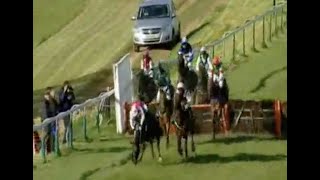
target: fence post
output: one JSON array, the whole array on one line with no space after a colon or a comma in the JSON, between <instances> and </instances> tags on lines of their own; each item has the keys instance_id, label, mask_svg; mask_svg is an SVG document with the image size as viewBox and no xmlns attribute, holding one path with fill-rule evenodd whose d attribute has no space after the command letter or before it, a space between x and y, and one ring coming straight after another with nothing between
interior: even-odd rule
<instances>
[{"instance_id":1,"label":"fence post","mask_svg":"<svg viewBox=\"0 0 320 180\"><path fill-rule=\"evenodd\" d=\"M235 32L233 35L233 62L236 58L236 43Z\"/></svg>"},{"instance_id":2,"label":"fence post","mask_svg":"<svg viewBox=\"0 0 320 180\"><path fill-rule=\"evenodd\" d=\"M281 29L282 33L284 30L283 25L284 25L283 21L284 11L284 5L281 9L281 27L280 25Z\"/></svg>"},{"instance_id":3,"label":"fence post","mask_svg":"<svg viewBox=\"0 0 320 180\"><path fill-rule=\"evenodd\" d=\"M87 124L86 113L86 109L84 106L83 115L83 126L84 138L86 142L88 140L87 133Z\"/></svg>"},{"instance_id":4,"label":"fence post","mask_svg":"<svg viewBox=\"0 0 320 180\"><path fill-rule=\"evenodd\" d=\"M273 14L271 13L270 17L269 28L269 40L271 43L272 39L272 18Z\"/></svg>"},{"instance_id":5,"label":"fence post","mask_svg":"<svg viewBox=\"0 0 320 180\"><path fill-rule=\"evenodd\" d=\"M264 48L268 46L266 46L265 33L265 16L263 16L263 43L262 44Z\"/></svg>"},{"instance_id":6,"label":"fence post","mask_svg":"<svg viewBox=\"0 0 320 180\"><path fill-rule=\"evenodd\" d=\"M73 115L72 111L68 116L69 116L69 127L67 135L68 133L68 147L72 149L73 149L73 124L72 120L73 122L73 118L72 113Z\"/></svg>"},{"instance_id":7,"label":"fence post","mask_svg":"<svg viewBox=\"0 0 320 180\"><path fill-rule=\"evenodd\" d=\"M226 57L226 50L225 39L223 42L223 57Z\"/></svg>"},{"instance_id":8,"label":"fence post","mask_svg":"<svg viewBox=\"0 0 320 180\"><path fill-rule=\"evenodd\" d=\"M274 15L275 13L275 35L279 34L278 33L278 29L277 25L278 25L277 21L278 17L278 13L275 9Z\"/></svg>"},{"instance_id":9,"label":"fence post","mask_svg":"<svg viewBox=\"0 0 320 180\"><path fill-rule=\"evenodd\" d=\"M212 48L212 58L214 58L215 54L215 45L213 45Z\"/></svg>"},{"instance_id":10,"label":"fence post","mask_svg":"<svg viewBox=\"0 0 320 180\"><path fill-rule=\"evenodd\" d=\"M44 127L42 127L41 143L41 156L43 160L43 163L46 163L46 138L45 138L47 134L44 129Z\"/></svg>"},{"instance_id":11,"label":"fence post","mask_svg":"<svg viewBox=\"0 0 320 180\"><path fill-rule=\"evenodd\" d=\"M245 43L245 27L243 30L243 56L246 56Z\"/></svg>"},{"instance_id":12,"label":"fence post","mask_svg":"<svg viewBox=\"0 0 320 180\"><path fill-rule=\"evenodd\" d=\"M98 130L98 134L100 134L100 112L98 107L96 107L97 112L96 115L96 125Z\"/></svg>"},{"instance_id":13,"label":"fence post","mask_svg":"<svg viewBox=\"0 0 320 180\"><path fill-rule=\"evenodd\" d=\"M60 157L61 155L60 149L59 146L59 123L58 121L60 120L56 119L55 124L56 122L55 134L54 143L55 147L54 145L55 156L57 157Z\"/></svg>"},{"instance_id":14,"label":"fence post","mask_svg":"<svg viewBox=\"0 0 320 180\"><path fill-rule=\"evenodd\" d=\"M253 44L252 48L255 52L256 49L255 42L255 19L253 22Z\"/></svg>"}]
</instances>

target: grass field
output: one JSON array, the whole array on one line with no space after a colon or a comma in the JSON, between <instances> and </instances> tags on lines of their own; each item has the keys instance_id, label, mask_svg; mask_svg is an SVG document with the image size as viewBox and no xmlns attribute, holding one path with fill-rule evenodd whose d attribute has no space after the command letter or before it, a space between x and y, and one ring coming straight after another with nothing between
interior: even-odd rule
<instances>
[{"instance_id":1,"label":"grass field","mask_svg":"<svg viewBox=\"0 0 320 180\"><path fill-rule=\"evenodd\" d=\"M34 47L33 54L33 67L34 71L33 76L34 104L33 113L35 118L38 113L39 103L42 97L43 89L48 85L56 87L65 80L72 80L77 96L79 102L95 96L108 85L112 85L112 72L110 64L119 60L122 55L131 50L131 35L130 35L132 23L130 20L131 15L135 12L138 0L127 1L123 0L115 1L109 0L105 1L95 0L72 0L80 2L76 6L66 5L61 9L58 2L49 2L42 0L37 0L42 3L34 3L34 19L38 19L39 23L35 23L39 32L35 32L34 45L43 39L47 39ZM191 43L204 43L215 39L221 36L224 32L233 28L243 23L246 19L263 12L267 9L271 7L272 3L267 0L218 0L213 2L210 0L197 1L193 0L175 0L182 26L182 34L190 36ZM159 50L153 50L151 53L155 60L169 57L171 51ZM72 14L68 16L49 16L46 7L59 8L54 13L65 14ZM132 53L132 60L137 61L141 54ZM49 21L56 22L54 27L46 25ZM73 18L73 14L79 14ZM118 9L126 9L121 11ZM46 38L50 35L49 39Z\"/></svg>"},{"instance_id":2,"label":"grass field","mask_svg":"<svg viewBox=\"0 0 320 180\"><path fill-rule=\"evenodd\" d=\"M177 155L176 149L175 136L171 137L171 146L167 151L162 141L161 148L163 159L161 164L151 158L150 148L147 148L143 161L138 166L134 166L129 158L131 147L129 143L129 138L121 136L115 134L115 126L112 124L108 126L104 126L100 135L98 135L94 127L94 123L89 123L89 137L94 139L87 144L78 139L74 144L75 149L72 151L66 149L62 150L63 156L59 158L49 157L49 162L44 164L34 159L33 180L42 179L55 180L64 179L68 180L89 179L101 180L106 179L162 179L167 178L174 179L193 179L197 178L206 179L213 177L217 179L246 179L250 180L259 179L265 180L274 179L286 179L286 175L287 167L286 163L287 149L287 141L283 140L276 140L267 135L254 136L244 135L233 135L227 138L221 136L214 142L210 141L210 137L206 135L199 135L195 137L197 152L197 156L185 162ZM82 131L74 131L79 134Z\"/></svg>"},{"instance_id":3,"label":"grass field","mask_svg":"<svg viewBox=\"0 0 320 180\"><path fill-rule=\"evenodd\" d=\"M278 99L286 101L287 99L287 37L286 33L274 39L273 43L269 48L260 50L260 52L246 58L239 64L234 66L231 71L227 74L227 78L230 89L230 97L234 99Z\"/></svg>"},{"instance_id":4,"label":"grass field","mask_svg":"<svg viewBox=\"0 0 320 180\"><path fill-rule=\"evenodd\" d=\"M33 47L36 47L47 40L75 18L78 14L79 15L84 8L86 4L87 0L67 0L69 1L61 0L57 0L53 1L49 0L37 0L33 2Z\"/></svg>"}]
</instances>

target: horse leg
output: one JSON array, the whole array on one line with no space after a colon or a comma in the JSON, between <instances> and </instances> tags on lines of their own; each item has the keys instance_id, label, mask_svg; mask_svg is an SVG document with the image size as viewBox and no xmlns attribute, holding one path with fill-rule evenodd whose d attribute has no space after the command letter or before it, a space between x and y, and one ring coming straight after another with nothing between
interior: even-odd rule
<instances>
[{"instance_id":1,"label":"horse leg","mask_svg":"<svg viewBox=\"0 0 320 180\"><path fill-rule=\"evenodd\" d=\"M216 131L215 127L216 127L215 123L216 113L214 107L211 108L213 108L212 111L212 126L213 132L212 130L213 135L212 133L213 137L212 135L212 140L215 140L215 129Z\"/></svg>"},{"instance_id":2,"label":"horse leg","mask_svg":"<svg viewBox=\"0 0 320 180\"><path fill-rule=\"evenodd\" d=\"M142 145L142 149L141 147L142 151L140 157L138 160L138 161L142 161L143 156L146 148L146 144L144 142ZM140 151L140 145L139 147L139 153Z\"/></svg>"},{"instance_id":3,"label":"horse leg","mask_svg":"<svg viewBox=\"0 0 320 180\"><path fill-rule=\"evenodd\" d=\"M191 149L194 154L195 154L195 149L196 151L194 140L194 135L195 134L191 133Z\"/></svg>"},{"instance_id":4,"label":"horse leg","mask_svg":"<svg viewBox=\"0 0 320 180\"><path fill-rule=\"evenodd\" d=\"M153 140L151 140L149 141L150 145L151 153L153 160L154 158L154 151L153 144Z\"/></svg>"},{"instance_id":5,"label":"horse leg","mask_svg":"<svg viewBox=\"0 0 320 180\"><path fill-rule=\"evenodd\" d=\"M182 138L179 132L177 135L177 149L180 156L183 156L183 153L181 145L181 140Z\"/></svg>"},{"instance_id":6,"label":"horse leg","mask_svg":"<svg viewBox=\"0 0 320 180\"><path fill-rule=\"evenodd\" d=\"M220 115L221 119L222 125L224 132L225 135L227 135L227 128L225 118L225 111L223 106L221 109L221 117Z\"/></svg>"},{"instance_id":7,"label":"horse leg","mask_svg":"<svg viewBox=\"0 0 320 180\"><path fill-rule=\"evenodd\" d=\"M184 146L185 154L185 158L188 158L188 135L186 134L183 139L184 139Z\"/></svg>"},{"instance_id":8,"label":"horse leg","mask_svg":"<svg viewBox=\"0 0 320 180\"><path fill-rule=\"evenodd\" d=\"M161 162L162 162L162 158L160 150L160 137L159 135L156 139L157 141L157 145L158 157L158 161Z\"/></svg>"},{"instance_id":9,"label":"horse leg","mask_svg":"<svg viewBox=\"0 0 320 180\"><path fill-rule=\"evenodd\" d=\"M169 142L170 128L171 126L170 117L166 117L166 146L167 150L169 147Z\"/></svg>"}]
</instances>

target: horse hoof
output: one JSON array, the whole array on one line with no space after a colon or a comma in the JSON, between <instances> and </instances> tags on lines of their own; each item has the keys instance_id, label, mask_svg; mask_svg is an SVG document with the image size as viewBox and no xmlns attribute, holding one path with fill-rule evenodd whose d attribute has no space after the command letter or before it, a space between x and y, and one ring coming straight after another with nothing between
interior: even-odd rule
<instances>
[{"instance_id":1,"label":"horse hoof","mask_svg":"<svg viewBox=\"0 0 320 180\"><path fill-rule=\"evenodd\" d=\"M162 157L159 157L158 159L158 163L159 161L161 164L162 160Z\"/></svg>"}]
</instances>

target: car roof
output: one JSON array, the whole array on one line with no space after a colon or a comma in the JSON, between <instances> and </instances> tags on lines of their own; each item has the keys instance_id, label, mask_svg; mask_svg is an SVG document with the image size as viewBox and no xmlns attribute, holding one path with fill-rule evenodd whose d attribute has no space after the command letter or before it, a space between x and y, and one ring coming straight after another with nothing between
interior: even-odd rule
<instances>
[{"instance_id":1,"label":"car roof","mask_svg":"<svg viewBox=\"0 0 320 180\"><path fill-rule=\"evenodd\" d=\"M145 0L139 5L142 6L156 5L161 4L169 4L170 6L171 0Z\"/></svg>"}]
</instances>

